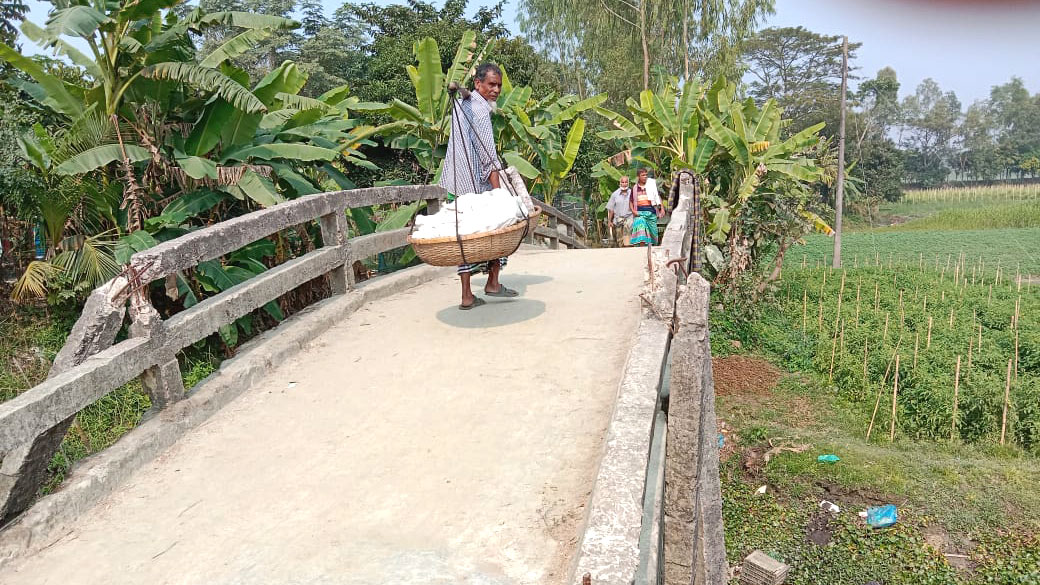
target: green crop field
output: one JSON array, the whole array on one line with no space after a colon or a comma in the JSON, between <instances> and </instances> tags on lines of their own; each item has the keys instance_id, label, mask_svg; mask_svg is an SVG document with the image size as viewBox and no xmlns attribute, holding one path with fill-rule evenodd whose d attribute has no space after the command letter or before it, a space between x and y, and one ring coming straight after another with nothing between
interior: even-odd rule
<instances>
[{"instance_id":1,"label":"green crop field","mask_svg":"<svg viewBox=\"0 0 1040 585\"><path fill-rule=\"evenodd\" d=\"M990 188L973 194L919 195L917 200L882 206L880 219L868 220L843 236L844 269L832 269L833 239L815 234L789 251L774 296L750 318L712 311L713 354L750 353L781 368L777 385L745 394L724 391L719 397L719 416L733 446L723 450L723 483L728 554L734 564L756 547L794 566L787 582L856 585L871 582L918 584L1040 583L1040 415L1040 203L1023 196L1003 200L999 191ZM872 530L854 517L866 507L886 503L898 505L900 523L884 531ZM832 516L819 511L821 499L836 502L843 512ZM831 466L817 462L818 454L839 454L841 461ZM781 450L763 462L761 453Z\"/></svg>"}]
</instances>

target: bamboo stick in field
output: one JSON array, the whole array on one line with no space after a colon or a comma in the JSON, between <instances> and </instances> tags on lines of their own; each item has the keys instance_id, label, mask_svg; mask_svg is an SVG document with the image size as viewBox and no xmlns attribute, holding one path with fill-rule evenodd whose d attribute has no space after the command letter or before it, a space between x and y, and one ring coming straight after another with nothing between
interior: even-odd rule
<instances>
[{"instance_id":1,"label":"bamboo stick in field","mask_svg":"<svg viewBox=\"0 0 1040 585\"><path fill-rule=\"evenodd\" d=\"M973 286L976 284L976 267L977 266L973 265L972 270L972 277L971 282Z\"/></svg>"},{"instance_id":2,"label":"bamboo stick in field","mask_svg":"<svg viewBox=\"0 0 1040 585\"><path fill-rule=\"evenodd\" d=\"M855 323L858 327L859 322L860 312L860 301L861 285L857 284L856 308L855 317Z\"/></svg>"},{"instance_id":3,"label":"bamboo stick in field","mask_svg":"<svg viewBox=\"0 0 1040 585\"><path fill-rule=\"evenodd\" d=\"M913 365L912 367L915 372L918 360L919 340L920 335L918 330L915 334L915 341L914 350Z\"/></svg>"},{"instance_id":4,"label":"bamboo stick in field","mask_svg":"<svg viewBox=\"0 0 1040 585\"><path fill-rule=\"evenodd\" d=\"M989 286L989 290L987 302L987 306L991 305L992 295L993 286L992 282Z\"/></svg>"},{"instance_id":5,"label":"bamboo stick in field","mask_svg":"<svg viewBox=\"0 0 1040 585\"><path fill-rule=\"evenodd\" d=\"M1012 359L1009 359L1007 368L1006 383L1003 407L1000 445L1005 445L1005 441L1007 421L1007 414L1009 402L1011 379Z\"/></svg>"},{"instance_id":6,"label":"bamboo stick in field","mask_svg":"<svg viewBox=\"0 0 1040 585\"><path fill-rule=\"evenodd\" d=\"M1019 367L1019 331L1017 328L1015 331L1015 343L1014 366L1014 380L1017 384L1018 373Z\"/></svg>"},{"instance_id":7,"label":"bamboo stick in field","mask_svg":"<svg viewBox=\"0 0 1040 585\"><path fill-rule=\"evenodd\" d=\"M905 313L903 303L903 291L904 290L900 289L899 296L900 323L900 327L903 327L905 322Z\"/></svg>"},{"instance_id":8,"label":"bamboo stick in field","mask_svg":"<svg viewBox=\"0 0 1040 585\"><path fill-rule=\"evenodd\" d=\"M806 267L807 255L803 254L803 261L801 267L804 270Z\"/></svg>"},{"instance_id":9,"label":"bamboo stick in field","mask_svg":"<svg viewBox=\"0 0 1040 585\"><path fill-rule=\"evenodd\" d=\"M874 314L877 315L879 308L879 286L877 282L875 282L875 297L874 310Z\"/></svg>"},{"instance_id":10,"label":"bamboo stick in field","mask_svg":"<svg viewBox=\"0 0 1040 585\"><path fill-rule=\"evenodd\" d=\"M1021 288L1022 278L1020 264L1020 262L1017 267L1016 272L1017 291L1021 293Z\"/></svg>"},{"instance_id":11,"label":"bamboo stick in field","mask_svg":"<svg viewBox=\"0 0 1040 585\"><path fill-rule=\"evenodd\" d=\"M920 252L919 255L919 270L923 270L923 252Z\"/></svg>"},{"instance_id":12,"label":"bamboo stick in field","mask_svg":"<svg viewBox=\"0 0 1040 585\"><path fill-rule=\"evenodd\" d=\"M835 326L834 334L832 338L832 350L830 360L828 379L829 382L833 381L833 371L838 339L838 330Z\"/></svg>"},{"instance_id":13,"label":"bamboo stick in field","mask_svg":"<svg viewBox=\"0 0 1040 585\"><path fill-rule=\"evenodd\" d=\"M818 305L819 311L818 315L817 332L818 336L822 334L823 316L823 298L821 297Z\"/></svg>"},{"instance_id":14,"label":"bamboo stick in field","mask_svg":"<svg viewBox=\"0 0 1040 585\"><path fill-rule=\"evenodd\" d=\"M952 330L954 323L954 310L952 307L950 310L950 316L949 325L951 330Z\"/></svg>"},{"instance_id":15,"label":"bamboo stick in field","mask_svg":"<svg viewBox=\"0 0 1040 585\"><path fill-rule=\"evenodd\" d=\"M859 264L859 259L857 254L854 259L854 268L857 268L858 270Z\"/></svg>"},{"instance_id":16,"label":"bamboo stick in field","mask_svg":"<svg viewBox=\"0 0 1040 585\"><path fill-rule=\"evenodd\" d=\"M972 369L973 345L974 341L974 337L972 334L969 339L969 349L968 354L967 365L966 378L970 377Z\"/></svg>"},{"instance_id":17,"label":"bamboo stick in field","mask_svg":"<svg viewBox=\"0 0 1040 585\"><path fill-rule=\"evenodd\" d=\"M890 423L890 442L894 441L896 419L897 401L899 378L899 363L900 357L897 352L896 356L893 391L892 398L891 425Z\"/></svg>"},{"instance_id":18,"label":"bamboo stick in field","mask_svg":"<svg viewBox=\"0 0 1040 585\"><path fill-rule=\"evenodd\" d=\"M922 312L923 311L926 315L927 313L927 302L928 298L926 293L926 295L924 295Z\"/></svg>"},{"instance_id":19,"label":"bamboo stick in field","mask_svg":"<svg viewBox=\"0 0 1040 585\"><path fill-rule=\"evenodd\" d=\"M887 386L887 378L892 366L893 361L897 355L898 349L898 344L897 347L889 361L882 382L879 387L878 390L876 402L868 428L866 436L866 440L869 441L879 408L880 400L884 390Z\"/></svg>"},{"instance_id":20,"label":"bamboo stick in field","mask_svg":"<svg viewBox=\"0 0 1040 585\"><path fill-rule=\"evenodd\" d=\"M864 381L866 384L867 378L868 356L868 347L869 337L864 337L864 345L863 368L863 373Z\"/></svg>"},{"instance_id":21,"label":"bamboo stick in field","mask_svg":"<svg viewBox=\"0 0 1040 585\"><path fill-rule=\"evenodd\" d=\"M944 267L940 273L940 283L943 283L946 271L946 267L945 269Z\"/></svg>"},{"instance_id":22,"label":"bamboo stick in field","mask_svg":"<svg viewBox=\"0 0 1040 585\"><path fill-rule=\"evenodd\" d=\"M822 286L826 286L827 275L829 271L826 266L827 265L824 265L823 274Z\"/></svg>"},{"instance_id":23,"label":"bamboo stick in field","mask_svg":"<svg viewBox=\"0 0 1040 585\"><path fill-rule=\"evenodd\" d=\"M955 439L956 431L956 426L958 402L960 366L961 362L961 356L958 354L955 371L955 379L952 414L951 419L951 440Z\"/></svg>"},{"instance_id":24,"label":"bamboo stick in field","mask_svg":"<svg viewBox=\"0 0 1040 585\"><path fill-rule=\"evenodd\" d=\"M840 342L839 347L840 351L844 356L845 350L845 319L841 319L841 327ZM1016 362L1016 372L1017 370L1017 360Z\"/></svg>"},{"instance_id":25,"label":"bamboo stick in field","mask_svg":"<svg viewBox=\"0 0 1040 585\"><path fill-rule=\"evenodd\" d=\"M885 322L883 336L883 344L888 342L887 341L887 336L889 325L889 314L887 311L885 317Z\"/></svg>"},{"instance_id":26,"label":"bamboo stick in field","mask_svg":"<svg viewBox=\"0 0 1040 585\"><path fill-rule=\"evenodd\" d=\"M807 305L807 290L803 290L803 304L802 327L802 332L804 336L806 329Z\"/></svg>"},{"instance_id":27,"label":"bamboo stick in field","mask_svg":"<svg viewBox=\"0 0 1040 585\"><path fill-rule=\"evenodd\" d=\"M935 257L935 267L934 269L937 273L939 270L939 254L936 254Z\"/></svg>"},{"instance_id":28,"label":"bamboo stick in field","mask_svg":"<svg viewBox=\"0 0 1040 585\"><path fill-rule=\"evenodd\" d=\"M948 254L947 262L945 268L945 270L949 270L952 258L952 253L950 254Z\"/></svg>"},{"instance_id":29,"label":"bamboo stick in field","mask_svg":"<svg viewBox=\"0 0 1040 585\"><path fill-rule=\"evenodd\" d=\"M978 336L977 351L981 352L982 336L982 325L981 322L978 326Z\"/></svg>"},{"instance_id":30,"label":"bamboo stick in field","mask_svg":"<svg viewBox=\"0 0 1040 585\"><path fill-rule=\"evenodd\" d=\"M926 350L930 349L931 335L932 331L933 317L929 315L928 322L928 328L926 346Z\"/></svg>"}]
</instances>

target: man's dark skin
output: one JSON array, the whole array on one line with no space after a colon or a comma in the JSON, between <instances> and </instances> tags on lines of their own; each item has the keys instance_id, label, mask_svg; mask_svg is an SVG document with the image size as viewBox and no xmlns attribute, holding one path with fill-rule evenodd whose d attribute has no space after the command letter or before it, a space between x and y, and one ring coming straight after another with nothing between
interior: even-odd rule
<instances>
[{"instance_id":1,"label":"man's dark skin","mask_svg":"<svg viewBox=\"0 0 1040 585\"><path fill-rule=\"evenodd\" d=\"M490 104L495 104L501 92L502 84L501 76L493 71L489 71L485 76L484 80L475 80L475 90ZM488 293L498 292L501 287L499 280L499 274L501 267L498 262L491 262L488 271L488 276L484 291ZM471 289L471 274L465 273L460 275L462 287L462 306L467 307L474 303L475 297ZM500 181L498 171L492 171L488 178L493 188L500 188Z\"/></svg>"}]
</instances>

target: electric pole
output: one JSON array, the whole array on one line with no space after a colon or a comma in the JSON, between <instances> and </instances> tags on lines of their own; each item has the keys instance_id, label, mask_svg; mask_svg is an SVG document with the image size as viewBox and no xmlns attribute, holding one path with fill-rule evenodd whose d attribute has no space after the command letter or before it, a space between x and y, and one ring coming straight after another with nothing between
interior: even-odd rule
<instances>
[{"instance_id":1,"label":"electric pole","mask_svg":"<svg viewBox=\"0 0 1040 585\"><path fill-rule=\"evenodd\" d=\"M836 214L833 257L833 268L842 268L841 252L842 222L845 172L845 143L846 105L848 62L848 41L847 36L843 36L842 47L842 75L840 101L840 111L837 179L835 201L835 208Z\"/></svg>"}]
</instances>

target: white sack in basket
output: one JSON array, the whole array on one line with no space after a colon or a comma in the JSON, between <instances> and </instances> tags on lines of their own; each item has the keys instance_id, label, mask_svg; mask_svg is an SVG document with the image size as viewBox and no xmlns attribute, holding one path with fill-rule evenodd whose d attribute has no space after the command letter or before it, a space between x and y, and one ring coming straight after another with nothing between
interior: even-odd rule
<instances>
[{"instance_id":1,"label":"white sack in basket","mask_svg":"<svg viewBox=\"0 0 1040 585\"><path fill-rule=\"evenodd\" d=\"M510 194L507 190L500 188L488 192L466 194L449 203L444 204L438 213L426 216L420 215L416 217L416 222L412 237L416 239L431 239L445 237L454 237L456 233L456 205L458 209L458 234L463 236L497 230L514 224L526 218L528 213L522 206L522 202Z\"/></svg>"},{"instance_id":2,"label":"white sack in basket","mask_svg":"<svg viewBox=\"0 0 1040 585\"><path fill-rule=\"evenodd\" d=\"M421 240L456 236L456 204L458 208L458 235L462 236L493 231L513 225L527 218L534 211L534 203L529 195L522 178L514 167L505 170L506 178L517 194L515 198L507 189L499 188L487 192L465 194L454 201L443 205L438 213L426 216L422 215L416 216L412 238Z\"/></svg>"}]
</instances>

